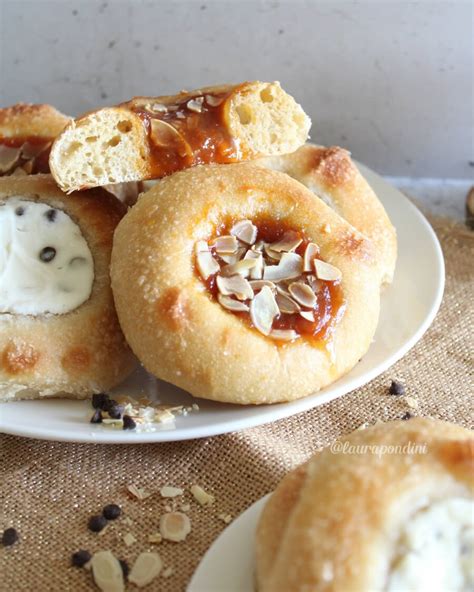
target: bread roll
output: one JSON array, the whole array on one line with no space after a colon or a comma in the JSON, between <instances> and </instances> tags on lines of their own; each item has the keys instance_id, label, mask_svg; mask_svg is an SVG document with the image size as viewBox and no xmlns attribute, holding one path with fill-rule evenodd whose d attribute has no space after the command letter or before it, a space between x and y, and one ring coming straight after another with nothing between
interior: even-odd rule
<instances>
[{"instance_id":1,"label":"bread roll","mask_svg":"<svg viewBox=\"0 0 474 592\"><path fill-rule=\"evenodd\" d=\"M265 506L258 525L256 546L258 592L361 592L439 591L468 592L474 587L474 499L474 439L471 431L446 422L417 418L383 424L356 431L315 455L304 465L285 477Z\"/></svg>"},{"instance_id":2,"label":"bread roll","mask_svg":"<svg viewBox=\"0 0 474 592\"><path fill-rule=\"evenodd\" d=\"M262 156L293 152L306 141L311 121L294 99L283 91L278 83L247 82L237 85L228 85L205 88L172 96L152 97L139 97L115 107L103 108L85 115L72 122L55 142L50 157L51 171L60 187L66 192L113 183L159 178L184 168L203 163L230 163Z\"/></svg>"}]
</instances>

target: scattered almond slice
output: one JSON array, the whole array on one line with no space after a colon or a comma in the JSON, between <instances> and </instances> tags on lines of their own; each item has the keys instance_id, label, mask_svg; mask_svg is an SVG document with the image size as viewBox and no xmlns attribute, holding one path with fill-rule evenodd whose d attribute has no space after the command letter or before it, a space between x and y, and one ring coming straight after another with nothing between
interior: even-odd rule
<instances>
[{"instance_id":1,"label":"scattered almond slice","mask_svg":"<svg viewBox=\"0 0 474 592\"><path fill-rule=\"evenodd\" d=\"M231 234L235 236L241 241L248 245L252 245L255 243L257 236L257 230L256 226L252 224L251 220L243 220L238 222L233 226L231 230Z\"/></svg>"},{"instance_id":2,"label":"scattered almond slice","mask_svg":"<svg viewBox=\"0 0 474 592\"><path fill-rule=\"evenodd\" d=\"M322 286L322 284L320 280L318 280L316 276L311 274L307 274L309 275L306 275L306 280L308 284L315 294L317 294L320 290Z\"/></svg>"},{"instance_id":3,"label":"scattered almond slice","mask_svg":"<svg viewBox=\"0 0 474 592\"><path fill-rule=\"evenodd\" d=\"M265 286L269 287L274 293L276 289L277 291L277 287L273 282L266 280L250 280L249 282L254 292L254 293L260 290Z\"/></svg>"},{"instance_id":4,"label":"scattered almond slice","mask_svg":"<svg viewBox=\"0 0 474 592\"><path fill-rule=\"evenodd\" d=\"M202 278L206 280L212 275L220 271L220 267L217 261L215 260L210 251L199 251L197 254L197 264L199 272Z\"/></svg>"},{"instance_id":5,"label":"scattered almond slice","mask_svg":"<svg viewBox=\"0 0 474 592\"><path fill-rule=\"evenodd\" d=\"M287 295L283 293L277 293L276 297L276 301L279 309L281 313L290 314L298 313L301 310L300 305Z\"/></svg>"},{"instance_id":6,"label":"scattered almond slice","mask_svg":"<svg viewBox=\"0 0 474 592\"><path fill-rule=\"evenodd\" d=\"M167 113L168 109L166 105L158 103L149 103L144 106L146 110L151 112L152 113Z\"/></svg>"},{"instance_id":7,"label":"scattered almond slice","mask_svg":"<svg viewBox=\"0 0 474 592\"><path fill-rule=\"evenodd\" d=\"M226 254L232 254L237 252L238 248L238 242L235 236L227 235L218 237L214 240L213 245L215 247L216 251L219 255Z\"/></svg>"},{"instance_id":8,"label":"scattered almond slice","mask_svg":"<svg viewBox=\"0 0 474 592\"><path fill-rule=\"evenodd\" d=\"M282 257L283 253L282 252L274 251L272 248L272 244L265 244L264 247L265 254L270 258L276 261L280 261Z\"/></svg>"},{"instance_id":9,"label":"scattered almond slice","mask_svg":"<svg viewBox=\"0 0 474 592\"><path fill-rule=\"evenodd\" d=\"M276 340L287 341L292 341L300 337L299 333L292 329L286 329L278 330L280 329L275 329L270 332L270 337Z\"/></svg>"},{"instance_id":10,"label":"scattered almond slice","mask_svg":"<svg viewBox=\"0 0 474 592\"><path fill-rule=\"evenodd\" d=\"M165 486L160 489L160 493L161 497L166 498L172 498L183 495L184 491L180 488L172 486Z\"/></svg>"},{"instance_id":11,"label":"scattered almond slice","mask_svg":"<svg viewBox=\"0 0 474 592\"><path fill-rule=\"evenodd\" d=\"M209 252L209 246L207 242L203 240L200 240L195 243L195 251L196 255L200 252Z\"/></svg>"},{"instance_id":12,"label":"scattered almond slice","mask_svg":"<svg viewBox=\"0 0 474 592\"><path fill-rule=\"evenodd\" d=\"M169 566L163 572L161 577L168 578L173 575L174 571L173 567Z\"/></svg>"},{"instance_id":13,"label":"scattered almond slice","mask_svg":"<svg viewBox=\"0 0 474 592\"><path fill-rule=\"evenodd\" d=\"M157 544L161 543L163 539L162 535L158 532L154 533L153 533L148 536L148 542L152 544Z\"/></svg>"},{"instance_id":14,"label":"scattered almond slice","mask_svg":"<svg viewBox=\"0 0 474 592\"><path fill-rule=\"evenodd\" d=\"M330 264L318 259L314 259L314 263L316 274L318 279L328 281L336 281L341 279L342 275L341 271L336 267Z\"/></svg>"},{"instance_id":15,"label":"scattered almond slice","mask_svg":"<svg viewBox=\"0 0 474 592\"><path fill-rule=\"evenodd\" d=\"M205 95L205 101L212 107L216 107L220 105L223 102L224 98L218 97L216 97L212 95Z\"/></svg>"},{"instance_id":16,"label":"scattered almond slice","mask_svg":"<svg viewBox=\"0 0 474 592\"><path fill-rule=\"evenodd\" d=\"M133 521L127 516L123 519L123 523L126 525L131 526L133 525Z\"/></svg>"},{"instance_id":17,"label":"scattered almond slice","mask_svg":"<svg viewBox=\"0 0 474 592\"><path fill-rule=\"evenodd\" d=\"M21 152L21 148L17 148L9 147L4 145L0 145L0 174L8 172L16 165L20 157Z\"/></svg>"},{"instance_id":18,"label":"scattered almond slice","mask_svg":"<svg viewBox=\"0 0 474 592\"><path fill-rule=\"evenodd\" d=\"M295 231L291 230L285 232L282 238L277 242L271 244L271 250L278 253L281 252L289 252L293 251L301 244L303 240L300 235Z\"/></svg>"},{"instance_id":19,"label":"scattered almond slice","mask_svg":"<svg viewBox=\"0 0 474 592\"><path fill-rule=\"evenodd\" d=\"M315 320L314 314L313 311L307 311L303 310L299 313L301 317L310 322L314 322Z\"/></svg>"},{"instance_id":20,"label":"scattered almond slice","mask_svg":"<svg viewBox=\"0 0 474 592\"><path fill-rule=\"evenodd\" d=\"M226 524L229 524L232 520L232 515L222 513L218 515L218 518Z\"/></svg>"},{"instance_id":21,"label":"scattered almond slice","mask_svg":"<svg viewBox=\"0 0 474 592\"><path fill-rule=\"evenodd\" d=\"M180 510L183 512L187 512L190 511L190 504L183 504L180 506Z\"/></svg>"},{"instance_id":22,"label":"scattered almond slice","mask_svg":"<svg viewBox=\"0 0 474 592\"><path fill-rule=\"evenodd\" d=\"M418 401L412 397L411 396L407 396L403 398L408 406L409 407L413 409L418 409L419 405Z\"/></svg>"},{"instance_id":23,"label":"scattered almond slice","mask_svg":"<svg viewBox=\"0 0 474 592\"><path fill-rule=\"evenodd\" d=\"M158 423L169 423L174 421L175 417L171 410L165 409L156 409L154 415L154 421Z\"/></svg>"},{"instance_id":24,"label":"scattered almond slice","mask_svg":"<svg viewBox=\"0 0 474 592\"><path fill-rule=\"evenodd\" d=\"M219 254L220 259L222 259L225 263L230 264L234 264L238 262L245 254L248 248L244 247L239 247L235 253L229 254Z\"/></svg>"},{"instance_id":25,"label":"scattered almond slice","mask_svg":"<svg viewBox=\"0 0 474 592\"><path fill-rule=\"evenodd\" d=\"M278 265L274 266L267 266L264 270L263 279L278 282L279 281L297 278L302 274L303 268L303 261L302 257L295 253L284 253Z\"/></svg>"},{"instance_id":26,"label":"scattered almond slice","mask_svg":"<svg viewBox=\"0 0 474 592\"><path fill-rule=\"evenodd\" d=\"M316 303L316 297L310 286L302 282L295 282L290 284L288 289L293 299L301 305L307 308L313 308Z\"/></svg>"},{"instance_id":27,"label":"scattered almond slice","mask_svg":"<svg viewBox=\"0 0 474 592\"><path fill-rule=\"evenodd\" d=\"M163 565L161 558L157 553L151 552L143 552L138 556L133 565L127 580L139 587L143 587L149 584L154 578L158 576L162 569Z\"/></svg>"},{"instance_id":28,"label":"scattered almond slice","mask_svg":"<svg viewBox=\"0 0 474 592\"><path fill-rule=\"evenodd\" d=\"M175 542L180 542L186 539L191 530L191 524L187 515L180 512L170 512L161 516L160 521L160 532L163 538L163 539Z\"/></svg>"},{"instance_id":29,"label":"scattered almond slice","mask_svg":"<svg viewBox=\"0 0 474 592\"><path fill-rule=\"evenodd\" d=\"M249 308L246 304L238 300L236 300L228 296L223 295L219 293L217 296L218 301L224 308L233 312L248 312Z\"/></svg>"},{"instance_id":30,"label":"scattered almond slice","mask_svg":"<svg viewBox=\"0 0 474 592\"><path fill-rule=\"evenodd\" d=\"M306 248L304 255L304 261L303 272L313 272L313 262L319 252L318 246L314 243L309 243Z\"/></svg>"},{"instance_id":31,"label":"scattered almond slice","mask_svg":"<svg viewBox=\"0 0 474 592\"><path fill-rule=\"evenodd\" d=\"M152 495L151 493L147 492L142 488L139 488L132 484L132 485L127 486L127 490L134 496L138 499L142 500L146 499Z\"/></svg>"},{"instance_id":32,"label":"scattered almond slice","mask_svg":"<svg viewBox=\"0 0 474 592\"><path fill-rule=\"evenodd\" d=\"M255 261L255 265L249 269L250 273L249 275L251 279L255 280L259 280L262 278L263 272L264 263L262 254L256 251L248 250L244 257L244 260L250 259Z\"/></svg>"},{"instance_id":33,"label":"scattered almond slice","mask_svg":"<svg viewBox=\"0 0 474 592\"><path fill-rule=\"evenodd\" d=\"M275 318L279 313L279 309L272 291L269 287L264 286L258 294L253 299L250 304L250 314L252 322L256 329L265 335L269 335L271 331L272 325Z\"/></svg>"},{"instance_id":34,"label":"scattered almond slice","mask_svg":"<svg viewBox=\"0 0 474 592\"><path fill-rule=\"evenodd\" d=\"M189 100L186 105L188 109L195 112L200 113L202 112L203 103L204 101L204 97L196 97L196 98Z\"/></svg>"},{"instance_id":35,"label":"scattered almond slice","mask_svg":"<svg viewBox=\"0 0 474 592\"><path fill-rule=\"evenodd\" d=\"M215 500L214 496L206 492L201 486L197 485L192 485L190 488L190 492L198 503L202 506L209 506L213 504Z\"/></svg>"},{"instance_id":36,"label":"scattered almond slice","mask_svg":"<svg viewBox=\"0 0 474 592\"><path fill-rule=\"evenodd\" d=\"M162 147L171 147L177 148L180 155L184 156L188 154L192 154L191 148L177 129L170 124L160 119L150 119L150 138L155 145Z\"/></svg>"},{"instance_id":37,"label":"scattered almond slice","mask_svg":"<svg viewBox=\"0 0 474 592\"><path fill-rule=\"evenodd\" d=\"M120 563L110 551L99 551L92 556L91 563L92 572L95 584L99 587L102 592L123 592L124 588L123 572Z\"/></svg>"},{"instance_id":38,"label":"scattered almond slice","mask_svg":"<svg viewBox=\"0 0 474 592\"><path fill-rule=\"evenodd\" d=\"M238 274L243 276L248 277L250 270L257 265L257 259L252 259L243 259L239 261L234 264L224 266L220 269L220 273L222 277L229 277Z\"/></svg>"},{"instance_id":39,"label":"scattered almond slice","mask_svg":"<svg viewBox=\"0 0 474 592\"><path fill-rule=\"evenodd\" d=\"M251 287L248 281L240 275L235 275L227 278L219 275L216 278L217 285L220 293L226 296L234 295L240 300L252 299L254 295Z\"/></svg>"},{"instance_id":40,"label":"scattered almond slice","mask_svg":"<svg viewBox=\"0 0 474 592\"><path fill-rule=\"evenodd\" d=\"M123 541L127 547L133 545L137 540L133 534L131 533L127 533L122 537L123 539Z\"/></svg>"}]
</instances>

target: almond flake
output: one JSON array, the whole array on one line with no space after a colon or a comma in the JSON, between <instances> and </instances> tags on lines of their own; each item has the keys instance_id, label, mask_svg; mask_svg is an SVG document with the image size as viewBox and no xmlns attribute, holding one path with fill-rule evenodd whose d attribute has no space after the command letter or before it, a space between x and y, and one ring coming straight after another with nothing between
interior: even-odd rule
<instances>
[{"instance_id":1,"label":"almond flake","mask_svg":"<svg viewBox=\"0 0 474 592\"><path fill-rule=\"evenodd\" d=\"M302 257L294 253L284 253L278 265L274 266L267 266L264 270L263 279L277 282L278 281L286 280L296 278L302 274L303 268L303 261Z\"/></svg>"},{"instance_id":2,"label":"almond flake","mask_svg":"<svg viewBox=\"0 0 474 592\"><path fill-rule=\"evenodd\" d=\"M157 533L153 533L148 536L148 542L152 544L158 544L162 542L163 538L159 532L155 532Z\"/></svg>"},{"instance_id":3,"label":"almond flake","mask_svg":"<svg viewBox=\"0 0 474 592\"><path fill-rule=\"evenodd\" d=\"M275 329L270 332L270 337L276 340L287 341L292 341L300 337L299 333L291 329L287 330L281 330Z\"/></svg>"},{"instance_id":4,"label":"almond flake","mask_svg":"<svg viewBox=\"0 0 474 592\"><path fill-rule=\"evenodd\" d=\"M51 142L39 143L25 142L21 148L21 153L23 158L28 160L33 159L37 157L43 152L51 146Z\"/></svg>"},{"instance_id":5,"label":"almond flake","mask_svg":"<svg viewBox=\"0 0 474 592\"><path fill-rule=\"evenodd\" d=\"M200 240L195 243L195 251L196 255L200 252L209 252L209 246L207 242L203 240Z\"/></svg>"},{"instance_id":6,"label":"almond flake","mask_svg":"<svg viewBox=\"0 0 474 592\"><path fill-rule=\"evenodd\" d=\"M209 251L201 251L197 253L197 264L199 272L202 278L206 280L212 275L220 271L220 267L218 263Z\"/></svg>"},{"instance_id":7,"label":"almond flake","mask_svg":"<svg viewBox=\"0 0 474 592\"><path fill-rule=\"evenodd\" d=\"M404 397L404 399L409 408L416 409L419 407L419 404L417 400L412 397L408 396Z\"/></svg>"},{"instance_id":8,"label":"almond flake","mask_svg":"<svg viewBox=\"0 0 474 592\"><path fill-rule=\"evenodd\" d=\"M257 236L257 230L256 226L252 224L251 220L243 220L236 223L231 229L230 233L235 236L241 241L249 245L253 245L255 243Z\"/></svg>"},{"instance_id":9,"label":"almond flake","mask_svg":"<svg viewBox=\"0 0 474 592\"><path fill-rule=\"evenodd\" d=\"M123 519L123 523L129 526L131 526L133 525L133 521L127 516Z\"/></svg>"},{"instance_id":10,"label":"almond flake","mask_svg":"<svg viewBox=\"0 0 474 592\"><path fill-rule=\"evenodd\" d=\"M138 499L143 500L151 496L152 494L148 492L146 492L143 488L139 488L132 484L132 485L127 486L127 490L134 496Z\"/></svg>"},{"instance_id":11,"label":"almond flake","mask_svg":"<svg viewBox=\"0 0 474 592\"><path fill-rule=\"evenodd\" d=\"M249 312L249 307L242 302L228 296L223 295L219 293L217 296L218 302L226 309L235 312Z\"/></svg>"},{"instance_id":12,"label":"almond flake","mask_svg":"<svg viewBox=\"0 0 474 592\"><path fill-rule=\"evenodd\" d=\"M314 243L309 243L306 248L304 255L304 263L303 272L313 272L313 262L319 252L319 247Z\"/></svg>"},{"instance_id":13,"label":"almond flake","mask_svg":"<svg viewBox=\"0 0 474 592\"><path fill-rule=\"evenodd\" d=\"M132 533L127 533L122 537L126 546L130 546L134 544L137 540Z\"/></svg>"},{"instance_id":14,"label":"almond flake","mask_svg":"<svg viewBox=\"0 0 474 592\"><path fill-rule=\"evenodd\" d=\"M281 313L290 314L298 313L301 310L299 304L287 295L283 293L277 293L276 297L276 301L279 309Z\"/></svg>"},{"instance_id":15,"label":"almond flake","mask_svg":"<svg viewBox=\"0 0 474 592\"><path fill-rule=\"evenodd\" d=\"M183 494L183 489L171 486L165 486L160 489L160 493L163 498L173 498L179 496Z\"/></svg>"},{"instance_id":16,"label":"almond flake","mask_svg":"<svg viewBox=\"0 0 474 592\"><path fill-rule=\"evenodd\" d=\"M232 254L237 252L238 246L238 242L235 236L227 235L229 236L221 236L217 238L213 241L213 245L216 249L216 251L219 255L224 254Z\"/></svg>"},{"instance_id":17,"label":"almond flake","mask_svg":"<svg viewBox=\"0 0 474 592\"><path fill-rule=\"evenodd\" d=\"M19 148L14 148L3 145L0 145L0 174L8 172L15 166L18 161L20 157L21 149Z\"/></svg>"},{"instance_id":18,"label":"almond flake","mask_svg":"<svg viewBox=\"0 0 474 592\"><path fill-rule=\"evenodd\" d=\"M226 524L229 524L232 520L232 515L223 513L218 515L218 518Z\"/></svg>"},{"instance_id":19,"label":"almond flake","mask_svg":"<svg viewBox=\"0 0 474 592\"><path fill-rule=\"evenodd\" d=\"M240 275L236 275L229 277L224 277L218 275L216 279L219 292L225 296L229 296L234 295L240 300L252 299L254 295L251 287L248 281Z\"/></svg>"},{"instance_id":20,"label":"almond flake","mask_svg":"<svg viewBox=\"0 0 474 592\"><path fill-rule=\"evenodd\" d=\"M244 255L247 250L245 247L239 247L236 252L231 254L219 254L220 259L222 259L225 263L230 264L234 264L238 262Z\"/></svg>"},{"instance_id":21,"label":"almond flake","mask_svg":"<svg viewBox=\"0 0 474 592\"><path fill-rule=\"evenodd\" d=\"M265 244L264 246L264 250L266 254L269 258L274 260L276 261L280 261L282 257L282 252L274 251L271 244Z\"/></svg>"},{"instance_id":22,"label":"almond flake","mask_svg":"<svg viewBox=\"0 0 474 592\"><path fill-rule=\"evenodd\" d=\"M99 551L92 556L91 565L94 582L102 592L123 592L124 588L123 573L121 566L119 562L110 551Z\"/></svg>"},{"instance_id":23,"label":"almond flake","mask_svg":"<svg viewBox=\"0 0 474 592\"><path fill-rule=\"evenodd\" d=\"M173 575L174 571L173 567L169 566L163 572L161 577L168 578L172 575Z\"/></svg>"},{"instance_id":24,"label":"almond flake","mask_svg":"<svg viewBox=\"0 0 474 592\"><path fill-rule=\"evenodd\" d=\"M272 325L275 318L279 313L279 309L273 293L269 287L265 286L253 299L250 304L250 314L252 322L256 329L265 335L269 335L271 331Z\"/></svg>"},{"instance_id":25,"label":"almond flake","mask_svg":"<svg viewBox=\"0 0 474 592\"><path fill-rule=\"evenodd\" d=\"M139 587L143 587L149 584L153 579L159 575L163 565L161 558L157 553L149 552L142 552L137 558L132 568L128 577L128 581Z\"/></svg>"},{"instance_id":26,"label":"almond flake","mask_svg":"<svg viewBox=\"0 0 474 592\"><path fill-rule=\"evenodd\" d=\"M183 512L187 512L190 511L190 504L183 504L180 506L180 510Z\"/></svg>"},{"instance_id":27,"label":"almond flake","mask_svg":"<svg viewBox=\"0 0 474 592\"><path fill-rule=\"evenodd\" d=\"M289 252L293 251L302 243L302 239L298 233L291 230L284 233L283 237L277 242L272 243L269 247L272 251L279 253L280 252Z\"/></svg>"},{"instance_id":28,"label":"almond flake","mask_svg":"<svg viewBox=\"0 0 474 592\"><path fill-rule=\"evenodd\" d=\"M171 411L166 409L156 409L154 417L154 421L160 423L167 423L175 421L175 417Z\"/></svg>"},{"instance_id":29,"label":"almond flake","mask_svg":"<svg viewBox=\"0 0 474 592\"><path fill-rule=\"evenodd\" d=\"M203 103L204 101L204 97L196 97L196 98L189 100L186 105L188 109L195 112L200 113L202 112Z\"/></svg>"},{"instance_id":30,"label":"almond flake","mask_svg":"<svg viewBox=\"0 0 474 592\"><path fill-rule=\"evenodd\" d=\"M290 284L288 289L293 299L301 305L307 308L313 308L316 303L316 297L314 293L310 287L306 284L302 282L295 282Z\"/></svg>"},{"instance_id":31,"label":"almond flake","mask_svg":"<svg viewBox=\"0 0 474 592\"><path fill-rule=\"evenodd\" d=\"M153 113L167 113L168 109L166 105L158 103L149 103L145 105L145 109Z\"/></svg>"},{"instance_id":32,"label":"almond flake","mask_svg":"<svg viewBox=\"0 0 474 592\"><path fill-rule=\"evenodd\" d=\"M265 286L269 287L274 293L277 288L277 287L273 282L266 280L250 280L249 282L254 292L256 292L260 290Z\"/></svg>"},{"instance_id":33,"label":"almond flake","mask_svg":"<svg viewBox=\"0 0 474 592\"><path fill-rule=\"evenodd\" d=\"M330 264L318 259L314 259L314 264L317 277L321 280L330 281L336 281L341 279L342 275L341 271L336 267Z\"/></svg>"},{"instance_id":34,"label":"almond flake","mask_svg":"<svg viewBox=\"0 0 474 592\"><path fill-rule=\"evenodd\" d=\"M220 105L223 102L224 98L222 97L218 97L211 95L205 95L205 101L212 107L216 107Z\"/></svg>"},{"instance_id":35,"label":"almond flake","mask_svg":"<svg viewBox=\"0 0 474 592\"><path fill-rule=\"evenodd\" d=\"M322 286L322 285L321 281L317 279L315 275L310 274L306 276L306 280L308 284L315 294L316 294L321 290Z\"/></svg>"},{"instance_id":36,"label":"almond flake","mask_svg":"<svg viewBox=\"0 0 474 592\"><path fill-rule=\"evenodd\" d=\"M299 313L301 317L310 322L314 322L315 320L313 311L304 311L304 310Z\"/></svg>"},{"instance_id":37,"label":"almond flake","mask_svg":"<svg viewBox=\"0 0 474 592\"><path fill-rule=\"evenodd\" d=\"M190 492L198 503L202 506L209 506L213 504L215 500L214 496L206 492L203 488L198 485L192 485L190 488Z\"/></svg>"},{"instance_id":38,"label":"almond flake","mask_svg":"<svg viewBox=\"0 0 474 592\"><path fill-rule=\"evenodd\" d=\"M180 542L186 539L191 530L191 524L187 515L180 512L170 512L161 516L160 521L160 532L163 538L163 539L175 542Z\"/></svg>"},{"instance_id":39,"label":"almond flake","mask_svg":"<svg viewBox=\"0 0 474 592\"><path fill-rule=\"evenodd\" d=\"M244 260L255 260L255 265L250 268L250 278L254 280L261 280L263 273L263 265L264 267L263 257L261 253L252 250L248 250L244 257Z\"/></svg>"}]
</instances>

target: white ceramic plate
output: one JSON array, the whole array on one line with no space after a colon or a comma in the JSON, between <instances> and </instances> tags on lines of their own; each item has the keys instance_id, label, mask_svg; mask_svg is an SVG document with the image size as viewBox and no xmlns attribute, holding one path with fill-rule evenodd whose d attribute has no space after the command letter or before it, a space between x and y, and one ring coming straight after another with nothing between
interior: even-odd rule
<instances>
[{"instance_id":1,"label":"white ceramic plate","mask_svg":"<svg viewBox=\"0 0 474 592\"><path fill-rule=\"evenodd\" d=\"M187 592L254 592L255 564L254 558L255 554L255 533L259 517L270 494L258 501L245 511L222 532L207 551L195 572L187 588Z\"/></svg>"},{"instance_id":2,"label":"white ceramic plate","mask_svg":"<svg viewBox=\"0 0 474 592\"><path fill-rule=\"evenodd\" d=\"M397 230L399 247L397 267L393 284L383 292L380 319L374 342L366 355L352 371L336 382L318 393L291 403L262 406L237 406L193 399L190 395L141 371L137 372L114 392L132 395L145 394L166 403L185 406L197 401L201 411L177 418L174 426L167 426L154 432L140 432L117 430L87 423L91 413L90 402L59 400L23 401L0 405L0 431L21 436L62 441L117 443L157 442L182 440L212 436L255 426L281 419L317 406L343 395L368 382L394 364L418 341L434 319L441 302L444 286L444 264L441 249L433 230L423 216L404 195L366 167L359 167L381 200Z\"/></svg>"}]
</instances>

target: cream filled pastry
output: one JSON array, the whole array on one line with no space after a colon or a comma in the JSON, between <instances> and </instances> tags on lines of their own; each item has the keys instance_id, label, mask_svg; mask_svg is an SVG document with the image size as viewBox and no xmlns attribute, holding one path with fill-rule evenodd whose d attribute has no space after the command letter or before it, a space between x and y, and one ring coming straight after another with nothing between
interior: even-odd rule
<instances>
[{"instance_id":1,"label":"cream filled pastry","mask_svg":"<svg viewBox=\"0 0 474 592\"><path fill-rule=\"evenodd\" d=\"M109 268L114 231L126 208L114 197L100 189L67 196L59 190L49 175L35 175L27 177L5 177L0 180L0 400L6 400L55 396L82 398L111 388L122 381L135 366L136 362L125 341L116 316L110 285Z\"/></svg>"},{"instance_id":2,"label":"cream filled pastry","mask_svg":"<svg viewBox=\"0 0 474 592\"><path fill-rule=\"evenodd\" d=\"M47 204L26 201L16 196L0 206L0 313L37 315L47 313L62 314L72 311L82 304L90 297L94 278L94 265L92 255L79 227L63 210L51 207Z\"/></svg>"}]
</instances>

